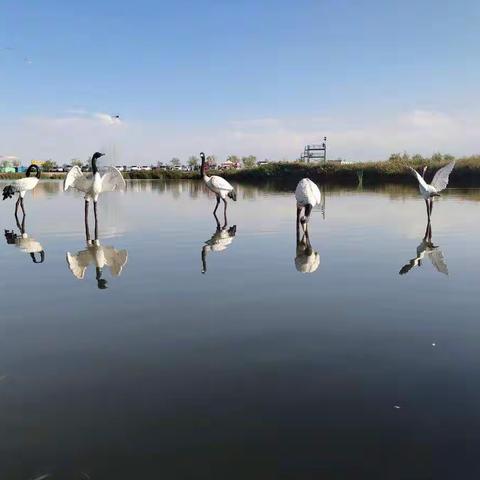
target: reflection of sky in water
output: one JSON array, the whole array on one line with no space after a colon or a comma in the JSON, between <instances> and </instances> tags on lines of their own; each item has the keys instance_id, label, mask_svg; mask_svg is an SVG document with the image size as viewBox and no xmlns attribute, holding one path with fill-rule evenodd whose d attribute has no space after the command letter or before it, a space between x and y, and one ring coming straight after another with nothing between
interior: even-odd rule
<instances>
[{"instance_id":1,"label":"reflection of sky in water","mask_svg":"<svg viewBox=\"0 0 480 480\"><path fill-rule=\"evenodd\" d=\"M296 270L295 200L288 189L239 187L238 203L229 203L229 225L237 225L235 238L224 250L208 252L208 274L202 275L202 248L217 230L211 213L216 203L200 182L129 182L126 193L104 195L99 202L99 235L101 243L128 252L128 261L115 279L105 270L109 289L98 290L93 268L79 281L68 268L65 253L85 250L82 197L71 192L63 193L59 182L43 182L26 200L26 231L46 249L45 264L36 265L5 241L0 247L2 316L0 322L0 421L6 439L0 455L0 478L29 478L52 471L61 478L88 472L92 478L135 478L144 477L197 478L194 472L213 472L211 478L312 478L312 472L331 478L383 478L386 472L397 472L392 478L427 478L456 464L475 472L476 453L465 450L463 438L474 438L478 429L478 351L479 269L477 212L480 190L450 190L435 203L432 222L432 243L441 247L450 275L440 274L428 259L405 275L399 275L399 269L415 256L425 233L425 206L415 186L360 191L326 186L325 220L314 210L309 228L311 246L322 257L318 269L306 276ZM0 202L2 228L14 230L13 201Z\"/></svg>"}]
</instances>

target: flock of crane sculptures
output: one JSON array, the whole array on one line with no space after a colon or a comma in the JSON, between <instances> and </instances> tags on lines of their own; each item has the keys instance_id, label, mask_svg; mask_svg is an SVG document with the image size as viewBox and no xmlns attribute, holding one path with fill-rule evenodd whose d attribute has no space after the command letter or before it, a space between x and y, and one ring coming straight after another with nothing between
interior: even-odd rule
<instances>
[{"instance_id":1,"label":"flock of crane sculptures","mask_svg":"<svg viewBox=\"0 0 480 480\"><path fill-rule=\"evenodd\" d=\"M104 154L95 151L91 159L91 172L83 172L77 165L70 169L64 180L64 191L72 188L84 194L84 213L87 248L74 255L67 252L67 261L70 269L77 278L82 279L89 264L95 264L98 289L106 288L106 281L102 277L103 266L108 266L113 276L119 275L127 260L126 250L119 250L101 245L98 239L97 203L101 193L126 189L126 183L120 171L112 166L103 167L101 173L96 163ZM296 210L297 254L295 261L296 269L307 274L316 270L320 264L319 254L312 249L309 238L308 225L313 208L321 203L321 193L317 185L308 178L300 180L295 190ZM213 214L217 223L217 230L210 240L206 242L202 250L202 274L207 270L206 257L209 252L223 250L231 243L236 232L236 226L227 229L227 198L236 201L237 197L234 187L225 179L216 175L208 176L205 155L202 151L200 155L201 160L200 175L207 188L216 195L216 203ZM416 177L421 195L425 201L427 213L427 227L422 243L417 250L417 256L400 270L400 274L406 273L419 263L425 253L432 256L432 261L438 270L448 274L442 256L435 258L436 248L431 241L431 217L433 209L433 201L447 186L456 161L452 161L437 171L429 185L424 178L428 167L424 167L421 174L411 167L408 167ZM36 165L31 165L27 170L24 178L14 180L3 188L3 200L18 195L15 207L15 216L21 235L17 236L12 232L6 231L5 235L8 243L15 243L30 255L35 263L43 263L45 256L41 245L33 239L29 238L25 231L25 215L24 198L27 192L33 190L38 184L41 174L40 168ZM93 202L95 225L94 241L90 237L88 214L90 202ZM221 227L216 212L222 200L224 205L224 227ZM22 208L23 218L21 223L18 218L18 208Z\"/></svg>"}]
</instances>

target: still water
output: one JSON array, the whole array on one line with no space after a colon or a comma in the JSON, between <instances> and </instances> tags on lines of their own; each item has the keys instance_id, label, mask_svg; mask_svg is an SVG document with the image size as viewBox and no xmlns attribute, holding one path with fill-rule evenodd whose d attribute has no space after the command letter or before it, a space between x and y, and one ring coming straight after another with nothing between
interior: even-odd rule
<instances>
[{"instance_id":1,"label":"still water","mask_svg":"<svg viewBox=\"0 0 480 480\"><path fill-rule=\"evenodd\" d=\"M5 480L50 479L376 479L479 478L480 414L480 228L478 222L480 190L449 190L434 204L431 239L424 239L427 213L415 186L360 190L325 187L325 205L313 211L308 236L296 242L294 197L289 188L238 186L238 203L229 203L228 224L218 229L212 213L215 202L199 182L130 182L126 193L105 194L99 201L98 241L86 245L82 197L72 192L63 193L59 182L45 181L25 198L26 215L23 239L13 215L14 201L0 202L1 227L8 230L0 247L0 478ZM91 240L95 236L91 219Z\"/></svg>"}]
</instances>

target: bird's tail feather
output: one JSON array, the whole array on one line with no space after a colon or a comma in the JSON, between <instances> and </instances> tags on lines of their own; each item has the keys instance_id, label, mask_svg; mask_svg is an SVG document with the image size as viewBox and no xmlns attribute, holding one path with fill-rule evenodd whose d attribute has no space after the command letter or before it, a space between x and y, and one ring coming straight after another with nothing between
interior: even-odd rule
<instances>
[{"instance_id":1,"label":"bird's tail feather","mask_svg":"<svg viewBox=\"0 0 480 480\"><path fill-rule=\"evenodd\" d=\"M228 197L232 199L234 201L238 200L237 199L236 191L234 190L233 190L228 193Z\"/></svg>"},{"instance_id":2,"label":"bird's tail feather","mask_svg":"<svg viewBox=\"0 0 480 480\"><path fill-rule=\"evenodd\" d=\"M15 191L12 185L8 185L4 187L3 192L3 200L7 200L5 199L10 198L14 197Z\"/></svg>"}]
</instances>

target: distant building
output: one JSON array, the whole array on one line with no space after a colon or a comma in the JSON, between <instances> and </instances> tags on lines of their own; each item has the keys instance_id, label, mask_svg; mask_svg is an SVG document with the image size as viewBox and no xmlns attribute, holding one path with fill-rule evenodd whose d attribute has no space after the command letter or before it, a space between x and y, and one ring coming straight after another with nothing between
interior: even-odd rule
<instances>
[{"instance_id":1,"label":"distant building","mask_svg":"<svg viewBox=\"0 0 480 480\"><path fill-rule=\"evenodd\" d=\"M241 167L241 166L240 162L233 162L229 160L227 160L220 165L220 169L240 169Z\"/></svg>"},{"instance_id":2,"label":"distant building","mask_svg":"<svg viewBox=\"0 0 480 480\"><path fill-rule=\"evenodd\" d=\"M16 156L6 156L0 155L0 161L4 165L0 167L0 172L3 173L14 173L17 171L15 166L13 164L19 160Z\"/></svg>"}]
</instances>

